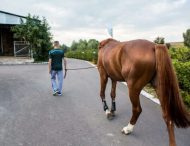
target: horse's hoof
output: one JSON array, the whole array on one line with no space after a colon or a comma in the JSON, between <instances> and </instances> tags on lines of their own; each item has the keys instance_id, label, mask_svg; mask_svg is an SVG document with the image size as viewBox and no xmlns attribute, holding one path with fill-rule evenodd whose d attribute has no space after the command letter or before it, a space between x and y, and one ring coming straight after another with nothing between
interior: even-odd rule
<instances>
[{"instance_id":1,"label":"horse's hoof","mask_svg":"<svg viewBox=\"0 0 190 146\"><path fill-rule=\"evenodd\" d=\"M125 134L124 130L122 128L121 133L124 134Z\"/></svg>"},{"instance_id":2,"label":"horse's hoof","mask_svg":"<svg viewBox=\"0 0 190 146\"><path fill-rule=\"evenodd\" d=\"M106 110L106 113L107 119L112 119L112 113L108 110Z\"/></svg>"},{"instance_id":3,"label":"horse's hoof","mask_svg":"<svg viewBox=\"0 0 190 146\"><path fill-rule=\"evenodd\" d=\"M125 130L124 131L124 127L121 131L123 134L128 135L132 132L131 131Z\"/></svg>"},{"instance_id":4,"label":"horse's hoof","mask_svg":"<svg viewBox=\"0 0 190 146\"><path fill-rule=\"evenodd\" d=\"M111 113L107 113L106 115L108 120L109 119L113 116L112 115Z\"/></svg>"},{"instance_id":5,"label":"horse's hoof","mask_svg":"<svg viewBox=\"0 0 190 146\"><path fill-rule=\"evenodd\" d=\"M127 135L131 133L133 131L134 125L132 125L129 123L128 125L124 127L121 131L122 133Z\"/></svg>"},{"instance_id":6,"label":"horse's hoof","mask_svg":"<svg viewBox=\"0 0 190 146\"><path fill-rule=\"evenodd\" d=\"M115 117L115 112L111 112L111 116L114 117Z\"/></svg>"},{"instance_id":7,"label":"horse's hoof","mask_svg":"<svg viewBox=\"0 0 190 146\"><path fill-rule=\"evenodd\" d=\"M111 113L107 115L107 119L111 120L112 118L113 120L113 117Z\"/></svg>"}]
</instances>

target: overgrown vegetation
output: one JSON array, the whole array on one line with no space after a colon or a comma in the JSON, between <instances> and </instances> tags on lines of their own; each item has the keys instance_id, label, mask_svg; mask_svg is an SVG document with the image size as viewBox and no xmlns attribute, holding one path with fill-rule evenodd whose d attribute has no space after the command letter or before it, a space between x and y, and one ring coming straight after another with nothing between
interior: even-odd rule
<instances>
[{"instance_id":1,"label":"overgrown vegetation","mask_svg":"<svg viewBox=\"0 0 190 146\"><path fill-rule=\"evenodd\" d=\"M43 18L41 21L38 16L31 16L30 13L24 22L21 18L21 25L17 25L11 28L13 29L11 29L14 33L14 37L23 41L28 41L30 44L33 55L34 60L37 61L47 61L48 57L48 52L51 47L51 40L52 36L50 32L50 28L45 18L43 16Z\"/></svg>"}]
</instances>

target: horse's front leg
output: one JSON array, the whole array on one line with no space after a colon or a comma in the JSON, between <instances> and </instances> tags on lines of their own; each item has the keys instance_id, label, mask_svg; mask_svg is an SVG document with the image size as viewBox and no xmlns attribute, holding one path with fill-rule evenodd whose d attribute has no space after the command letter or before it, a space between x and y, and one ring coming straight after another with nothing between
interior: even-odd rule
<instances>
[{"instance_id":1,"label":"horse's front leg","mask_svg":"<svg viewBox=\"0 0 190 146\"><path fill-rule=\"evenodd\" d=\"M105 99L105 91L108 79L108 77L106 73L103 69L100 68L99 70L100 76L101 87L100 92L100 96L102 100L103 108L103 109L105 112L108 118L109 118L111 113L110 112Z\"/></svg>"},{"instance_id":2,"label":"horse's front leg","mask_svg":"<svg viewBox=\"0 0 190 146\"><path fill-rule=\"evenodd\" d=\"M115 115L116 107L115 99L116 95L116 87L117 81L113 81L112 79L112 86L110 95L112 99L112 101L111 106L112 104L111 109L111 113L113 117Z\"/></svg>"}]
</instances>

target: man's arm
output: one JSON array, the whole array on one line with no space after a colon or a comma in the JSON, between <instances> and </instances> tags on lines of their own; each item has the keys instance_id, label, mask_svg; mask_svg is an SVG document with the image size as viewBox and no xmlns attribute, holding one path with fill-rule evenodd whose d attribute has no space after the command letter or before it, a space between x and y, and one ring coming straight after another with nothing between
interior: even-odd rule
<instances>
[{"instance_id":1,"label":"man's arm","mask_svg":"<svg viewBox=\"0 0 190 146\"><path fill-rule=\"evenodd\" d=\"M49 73L51 73L51 65L52 59L50 57L48 64Z\"/></svg>"}]
</instances>

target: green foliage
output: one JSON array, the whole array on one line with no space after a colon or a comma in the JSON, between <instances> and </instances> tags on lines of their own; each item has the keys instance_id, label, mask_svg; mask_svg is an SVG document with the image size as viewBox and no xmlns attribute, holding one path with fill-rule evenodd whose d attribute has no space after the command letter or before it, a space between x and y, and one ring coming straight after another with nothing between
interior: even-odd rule
<instances>
[{"instance_id":1,"label":"green foliage","mask_svg":"<svg viewBox=\"0 0 190 146\"><path fill-rule=\"evenodd\" d=\"M69 58L73 58L85 60L92 61L95 63L97 62L98 55L97 50L98 52L98 46L99 42L97 40L93 39L91 39L88 41L80 39L79 42L73 41L71 46L70 49L68 49L65 55L65 56Z\"/></svg>"},{"instance_id":2,"label":"green foliage","mask_svg":"<svg viewBox=\"0 0 190 146\"><path fill-rule=\"evenodd\" d=\"M179 84L181 89L186 91L190 93L190 62L180 62L176 60L173 60L173 63L175 67L176 71L176 73L178 77Z\"/></svg>"},{"instance_id":3,"label":"green foliage","mask_svg":"<svg viewBox=\"0 0 190 146\"><path fill-rule=\"evenodd\" d=\"M64 44L62 44L61 47L61 49L63 49L65 53L66 53L69 48L69 47Z\"/></svg>"},{"instance_id":4,"label":"green foliage","mask_svg":"<svg viewBox=\"0 0 190 146\"><path fill-rule=\"evenodd\" d=\"M73 51L77 50L78 43L75 41L73 41L71 47L69 48Z\"/></svg>"},{"instance_id":5,"label":"green foliage","mask_svg":"<svg viewBox=\"0 0 190 146\"><path fill-rule=\"evenodd\" d=\"M94 39L90 39L88 42L87 47L87 49L97 49L99 44L99 42L98 41Z\"/></svg>"},{"instance_id":6,"label":"green foliage","mask_svg":"<svg viewBox=\"0 0 190 146\"><path fill-rule=\"evenodd\" d=\"M160 44L164 44L165 42L163 37L157 37L154 41L155 43Z\"/></svg>"},{"instance_id":7,"label":"green foliage","mask_svg":"<svg viewBox=\"0 0 190 146\"><path fill-rule=\"evenodd\" d=\"M172 61L175 68L177 77L178 79L179 85L183 99L187 106L190 107L190 58L189 49L186 47L182 47L180 48L171 48L169 51L171 55Z\"/></svg>"},{"instance_id":8,"label":"green foliage","mask_svg":"<svg viewBox=\"0 0 190 146\"><path fill-rule=\"evenodd\" d=\"M85 40L80 39L77 47L77 50L83 50L87 49L87 41Z\"/></svg>"},{"instance_id":9,"label":"green foliage","mask_svg":"<svg viewBox=\"0 0 190 146\"><path fill-rule=\"evenodd\" d=\"M85 60L95 62L93 63L97 63L97 57L98 59L97 54L97 50L94 50L90 49L92 50L88 50L82 51L83 50L71 51L67 51L67 52L65 56L69 58L73 58Z\"/></svg>"},{"instance_id":10,"label":"green foliage","mask_svg":"<svg viewBox=\"0 0 190 146\"><path fill-rule=\"evenodd\" d=\"M43 16L43 18L41 21L38 16L31 16L30 13L26 19L26 21L25 23L22 19L21 21L21 25L17 25L11 28L13 29L11 29L14 33L14 38L20 39L26 41L28 41L30 44L32 49L33 55L35 61L44 61L48 59L48 51L51 47L51 40L52 36L50 32L50 28L45 18Z\"/></svg>"},{"instance_id":11,"label":"green foliage","mask_svg":"<svg viewBox=\"0 0 190 146\"><path fill-rule=\"evenodd\" d=\"M175 59L181 62L185 62L190 61L190 52L188 48L186 47L182 47L180 48L170 48L169 51L172 59Z\"/></svg>"},{"instance_id":12,"label":"green foliage","mask_svg":"<svg viewBox=\"0 0 190 146\"><path fill-rule=\"evenodd\" d=\"M190 93L189 93L185 91L181 90L181 93L183 100L188 107L190 108Z\"/></svg>"},{"instance_id":13,"label":"green foliage","mask_svg":"<svg viewBox=\"0 0 190 146\"><path fill-rule=\"evenodd\" d=\"M187 29L186 33L183 33L184 43L184 45L190 48L190 29Z\"/></svg>"}]
</instances>

